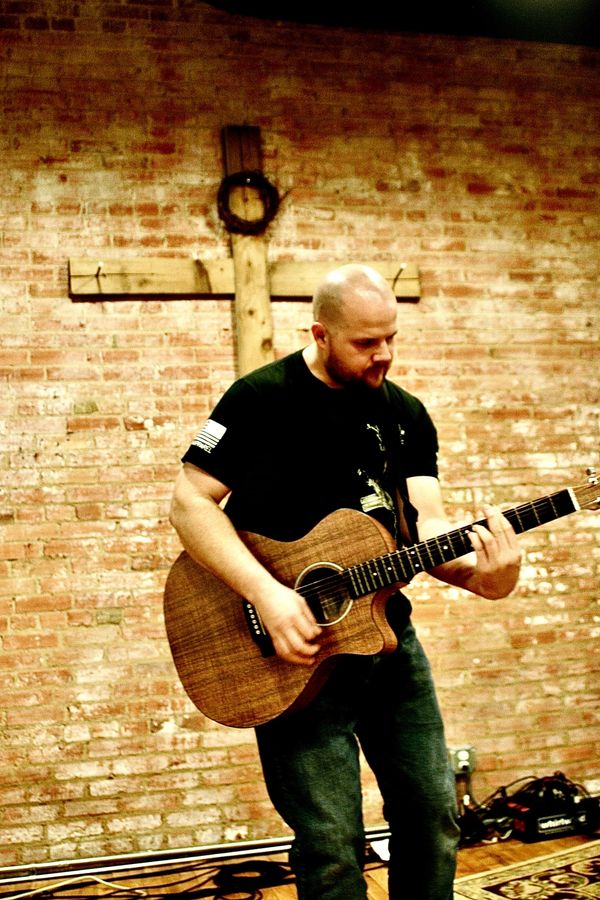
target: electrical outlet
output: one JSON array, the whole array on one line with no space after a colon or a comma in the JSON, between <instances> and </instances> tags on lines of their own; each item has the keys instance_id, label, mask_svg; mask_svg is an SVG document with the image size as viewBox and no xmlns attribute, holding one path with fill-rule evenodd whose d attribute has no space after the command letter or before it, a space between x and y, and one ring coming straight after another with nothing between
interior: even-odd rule
<instances>
[{"instance_id":1,"label":"electrical outlet","mask_svg":"<svg viewBox=\"0 0 600 900\"><path fill-rule=\"evenodd\" d=\"M462 746L454 748L450 748L448 752L453 770L456 775L465 774L469 774L473 772L475 768L475 751L473 747L469 746Z\"/></svg>"}]
</instances>

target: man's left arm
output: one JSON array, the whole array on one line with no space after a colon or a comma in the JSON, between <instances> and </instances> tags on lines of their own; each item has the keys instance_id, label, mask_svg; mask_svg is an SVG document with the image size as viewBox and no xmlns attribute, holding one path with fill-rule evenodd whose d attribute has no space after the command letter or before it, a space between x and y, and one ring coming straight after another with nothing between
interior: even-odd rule
<instances>
[{"instance_id":1,"label":"man's left arm","mask_svg":"<svg viewBox=\"0 0 600 900\"><path fill-rule=\"evenodd\" d=\"M474 524L470 534L473 552L430 570L431 574L440 580L460 587L485 598L498 599L509 595L518 581L522 555L513 527L496 506L486 506L483 511L487 521L487 527ZM430 476L415 476L407 478L407 485L410 502L418 512L417 527L420 541L454 530L457 526L448 521L444 508L440 485L437 478Z\"/></svg>"}]
</instances>

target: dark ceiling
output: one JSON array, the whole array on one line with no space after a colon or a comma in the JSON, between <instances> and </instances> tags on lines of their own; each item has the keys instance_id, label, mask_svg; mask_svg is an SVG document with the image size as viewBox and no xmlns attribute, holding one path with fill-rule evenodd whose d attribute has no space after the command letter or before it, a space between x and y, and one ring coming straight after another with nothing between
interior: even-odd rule
<instances>
[{"instance_id":1,"label":"dark ceiling","mask_svg":"<svg viewBox=\"0 0 600 900\"><path fill-rule=\"evenodd\" d=\"M411 4L390 3L385 0L363 3L358 9L350 9L349 5L301 0L290 2L283 0L255 0L251 2L236 2L232 0L221 0L210 5L235 14L282 21L393 32L414 32L550 42L599 47L600 43L600 0L469 0L454 0L450 4L440 0L416 0Z\"/></svg>"}]
</instances>

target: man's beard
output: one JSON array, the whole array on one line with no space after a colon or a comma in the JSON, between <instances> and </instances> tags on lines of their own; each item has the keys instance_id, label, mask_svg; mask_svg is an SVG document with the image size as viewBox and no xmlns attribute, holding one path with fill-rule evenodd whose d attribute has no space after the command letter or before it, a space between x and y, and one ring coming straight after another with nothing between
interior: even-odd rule
<instances>
[{"instance_id":1,"label":"man's beard","mask_svg":"<svg viewBox=\"0 0 600 900\"><path fill-rule=\"evenodd\" d=\"M390 367L388 363L371 366L364 370L361 374L357 374L353 371L348 369L332 355L325 363L325 368L330 378L341 387L345 387L355 385L363 385L373 389L377 389L381 386Z\"/></svg>"}]
</instances>

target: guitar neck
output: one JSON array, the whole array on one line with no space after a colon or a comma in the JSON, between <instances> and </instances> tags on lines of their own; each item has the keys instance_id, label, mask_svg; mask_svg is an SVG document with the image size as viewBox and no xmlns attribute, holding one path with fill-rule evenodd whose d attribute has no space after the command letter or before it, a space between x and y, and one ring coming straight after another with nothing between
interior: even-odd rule
<instances>
[{"instance_id":1,"label":"guitar neck","mask_svg":"<svg viewBox=\"0 0 600 900\"><path fill-rule=\"evenodd\" d=\"M345 572L349 594L355 599L382 588L397 583L407 584L416 575L462 556L473 550L469 535L473 525L469 525L391 552L348 568ZM524 532L574 512L581 507L572 489L566 488L555 493L518 506L503 512L517 534ZM487 525L483 519L473 524Z\"/></svg>"}]
</instances>

